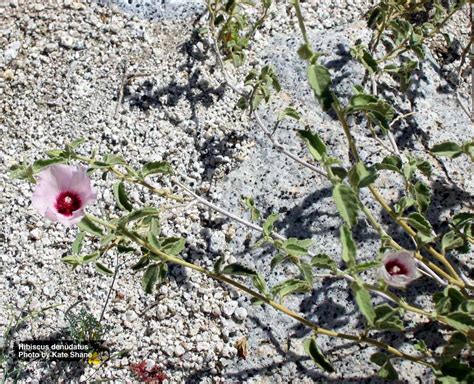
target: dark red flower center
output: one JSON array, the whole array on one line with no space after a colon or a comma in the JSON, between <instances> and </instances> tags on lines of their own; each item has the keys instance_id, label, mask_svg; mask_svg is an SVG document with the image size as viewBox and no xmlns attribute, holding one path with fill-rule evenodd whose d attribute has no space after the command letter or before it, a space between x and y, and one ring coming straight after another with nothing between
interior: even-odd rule
<instances>
[{"instance_id":1,"label":"dark red flower center","mask_svg":"<svg viewBox=\"0 0 474 384\"><path fill-rule=\"evenodd\" d=\"M385 265L385 267L388 273L393 276L394 275L407 275L408 273L408 269L401 263L397 260L390 260L392 261L388 261Z\"/></svg>"},{"instance_id":2,"label":"dark red flower center","mask_svg":"<svg viewBox=\"0 0 474 384\"><path fill-rule=\"evenodd\" d=\"M70 191L64 191L59 194L56 200L55 209L61 214L65 216L72 216L73 212L81 208L81 200L79 196L76 192Z\"/></svg>"}]
</instances>

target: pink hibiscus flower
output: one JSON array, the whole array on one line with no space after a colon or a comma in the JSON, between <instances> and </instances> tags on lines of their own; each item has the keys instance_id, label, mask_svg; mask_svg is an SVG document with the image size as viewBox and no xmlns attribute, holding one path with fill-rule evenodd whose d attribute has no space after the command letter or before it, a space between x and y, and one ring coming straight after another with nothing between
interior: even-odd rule
<instances>
[{"instance_id":1,"label":"pink hibiscus flower","mask_svg":"<svg viewBox=\"0 0 474 384\"><path fill-rule=\"evenodd\" d=\"M403 250L386 254L383 260L383 264L380 268L379 273L380 276L388 285L399 288L403 288L412 281L419 277L419 275L416 266L415 260L411 252Z\"/></svg>"},{"instance_id":2,"label":"pink hibiscus flower","mask_svg":"<svg viewBox=\"0 0 474 384\"><path fill-rule=\"evenodd\" d=\"M64 165L52 165L40 172L38 176L38 182L32 198L32 206L42 215L54 222L58 221L67 226L71 226L79 222L84 215L84 207L96 199L96 193L91 185L90 178L87 176L85 167L79 167Z\"/></svg>"}]
</instances>

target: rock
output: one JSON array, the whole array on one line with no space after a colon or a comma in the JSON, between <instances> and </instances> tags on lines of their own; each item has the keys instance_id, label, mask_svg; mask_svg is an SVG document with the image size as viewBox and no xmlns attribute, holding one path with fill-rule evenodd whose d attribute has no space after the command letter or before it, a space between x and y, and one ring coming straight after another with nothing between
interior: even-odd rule
<instances>
[{"instance_id":1,"label":"rock","mask_svg":"<svg viewBox=\"0 0 474 384\"><path fill-rule=\"evenodd\" d=\"M238 307L234 312L234 316L237 320L242 321L246 319L248 314L248 313L246 309L242 307Z\"/></svg>"},{"instance_id":2,"label":"rock","mask_svg":"<svg viewBox=\"0 0 474 384\"><path fill-rule=\"evenodd\" d=\"M49 43L44 46L44 50L46 53L50 53L58 50L59 46L58 43L54 42L50 42L52 43Z\"/></svg>"},{"instance_id":3,"label":"rock","mask_svg":"<svg viewBox=\"0 0 474 384\"><path fill-rule=\"evenodd\" d=\"M219 231L213 231L209 239L209 251L215 254L220 254L225 250L226 246L225 234L223 232Z\"/></svg>"},{"instance_id":4,"label":"rock","mask_svg":"<svg viewBox=\"0 0 474 384\"><path fill-rule=\"evenodd\" d=\"M69 49L80 50L85 48L85 42L81 40L73 37L65 32L61 32L59 36L59 44L63 47Z\"/></svg>"},{"instance_id":5,"label":"rock","mask_svg":"<svg viewBox=\"0 0 474 384\"><path fill-rule=\"evenodd\" d=\"M138 316L135 311L131 310L128 310L125 314L127 321L131 322L135 321L138 317Z\"/></svg>"},{"instance_id":6,"label":"rock","mask_svg":"<svg viewBox=\"0 0 474 384\"><path fill-rule=\"evenodd\" d=\"M238 302L234 300L225 302L222 308L222 312L225 316L230 317L231 317L238 306Z\"/></svg>"},{"instance_id":7,"label":"rock","mask_svg":"<svg viewBox=\"0 0 474 384\"><path fill-rule=\"evenodd\" d=\"M237 350L233 346L226 344L223 348L221 354L224 357L230 357L236 354Z\"/></svg>"},{"instance_id":8,"label":"rock","mask_svg":"<svg viewBox=\"0 0 474 384\"><path fill-rule=\"evenodd\" d=\"M174 355L179 357L180 356L184 355L185 351L186 352L184 348L180 345L177 345L174 350Z\"/></svg>"},{"instance_id":9,"label":"rock","mask_svg":"<svg viewBox=\"0 0 474 384\"><path fill-rule=\"evenodd\" d=\"M3 77L4 80L9 81L13 80L14 78L14 74L13 70L10 69L6 69L3 73L2 77Z\"/></svg>"},{"instance_id":10,"label":"rock","mask_svg":"<svg viewBox=\"0 0 474 384\"><path fill-rule=\"evenodd\" d=\"M6 48L3 53L3 60L5 64L6 65L10 64L18 55L19 51L21 47L21 42L19 41L15 41L6 46Z\"/></svg>"},{"instance_id":11,"label":"rock","mask_svg":"<svg viewBox=\"0 0 474 384\"><path fill-rule=\"evenodd\" d=\"M34 228L36 229L31 230L29 234L29 238L33 240L40 240L42 237L42 231L38 228Z\"/></svg>"},{"instance_id":12,"label":"rock","mask_svg":"<svg viewBox=\"0 0 474 384\"><path fill-rule=\"evenodd\" d=\"M168 308L166 305L160 304L157 307L156 314L157 312L157 317L160 321L161 320L165 319L168 312Z\"/></svg>"},{"instance_id":13,"label":"rock","mask_svg":"<svg viewBox=\"0 0 474 384\"><path fill-rule=\"evenodd\" d=\"M207 301L205 301L201 306L201 310L205 313L210 313L212 310L211 304Z\"/></svg>"}]
</instances>

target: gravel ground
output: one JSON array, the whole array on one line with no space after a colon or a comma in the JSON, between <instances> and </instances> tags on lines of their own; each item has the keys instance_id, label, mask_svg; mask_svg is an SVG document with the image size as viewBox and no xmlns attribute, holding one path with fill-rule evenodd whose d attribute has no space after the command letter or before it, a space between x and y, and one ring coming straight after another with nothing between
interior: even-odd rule
<instances>
[{"instance_id":1,"label":"gravel ground","mask_svg":"<svg viewBox=\"0 0 474 384\"><path fill-rule=\"evenodd\" d=\"M330 186L275 152L255 125L234 108L238 97L223 86L220 70L206 40L193 33L204 9L203 1L104 1L98 3L67 0L58 3L10 1L0 3L0 33L1 225L2 261L0 330L2 334L10 320L23 310L61 304L32 320L16 332L15 339L50 338L66 329L65 309L79 301L98 317L112 281L88 266L72 270L59 259L68 252L78 231L44 221L30 207L31 188L24 182L10 180L6 168L24 158L29 161L43 157L45 150L61 146L81 136L87 139L82 152L119 153L134 166L150 160L168 160L201 195L240 215L246 215L239 201L240 195L253 195L264 213L281 212L280 230L287 236L314 237L316 250L338 255L337 229L341 224L330 201ZM322 338L319 344L330 354L337 373L323 376L307 359L301 345L307 332L271 309L251 307L248 300L232 290L191 271L171 267L170 278L154 295L144 295L138 274L129 273L135 259L129 258L117 277L113 299L104 317L110 328L107 338L113 351L129 350L128 356L115 359L95 373L94 379L120 383L134 383L128 364L147 359L160 365L172 383L244 383L376 382L376 367L368 361L373 349ZM401 125L397 138L400 148L407 148L432 161L435 167L434 187L438 190L429 217L441 223L467 205L474 192L473 174L464 158L434 163L425 149L442 140L465 140L471 126L449 89L452 74L460 60L449 61L434 41L432 55L425 63L410 97L389 94L401 109L415 110L414 118ZM274 7L267 26L258 32L248 64L236 70L227 67L233 78L241 79L251 64L269 62L275 66L285 91L270 107L271 111L293 102L303 113L304 124L314 127L334 150L334 154L348 160L341 129L315 105L309 89L302 87L304 71L294 52L300 41L294 19L287 17L287 4L280 2ZM248 262L265 272L272 254L269 249L249 250L246 239L256 235L210 211L194 206L186 210L170 211L163 221L163 233L187 237L186 258L209 268L221 254L231 261ZM368 38L361 17L370 5L367 1L305 1L304 12L312 42L328 54L324 60L339 79L337 90L343 96L363 75L362 69L348 59L347 51L357 38ZM324 279L316 284L312 295L303 301L297 295L287 303L323 326L348 332L362 322L344 282ZM23 383L90 382L95 369L87 365L30 363L21 378ZM96 177L93 182L100 196L90 212L99 215L115 211L110 182ZM373 163L383 157L377 144L356 125L354 135L363 148L362 157ZM370 258L379 246L373 233L361 224L357 236L361 258ZM427 382L433 378L420 366L405 362L397 364L404 382ZM304 157L306 151L294 135L291 121L276 136ZM446 28L464 43L469 35L465 14ZM377 181L388 198L396 198L401 180L391 180L387 174ZM162 203L136 187L128 191L135 206ZM422 303L433 287L422 280L411 287L408 296ZM133 75L121 104L116 101L124 72ZM235 344L246 337L249 351L246 361L238 356ZM467 74L460 86L460 97L471 106ZM266 276L272 284L291 271L283 269ZM389 335L389 339L409 352L405 338ZM264 112L266 122L274 118L272 112ZM103 261L113 266L112 255ZM472 256L463 262L473 265ZM391 232L397 231L385 221Z\"/></svg>"}]
</instances>

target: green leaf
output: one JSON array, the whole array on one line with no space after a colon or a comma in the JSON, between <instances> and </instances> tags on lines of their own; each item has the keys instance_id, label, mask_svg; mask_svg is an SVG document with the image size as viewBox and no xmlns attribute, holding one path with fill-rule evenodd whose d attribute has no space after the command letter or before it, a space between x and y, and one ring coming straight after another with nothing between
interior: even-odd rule
<instances>
[{"instance_id":1,"label":"green leaf","mask_svg":"<svg viewBox=\"0 0 474 384\"><path fill-rule=\"evenodd\" d=\"M103 236L103 230L86 216L77 224L79 228L82 232L86 232L93 235L99 236Z\"/></svg>"},{"instance_id":2,"label":"green leaf","mask_svg":"<svg viewBox=\"0 0 474 384\"><path fill-rule=\"evenodd\" d=\"M24 163L25 164L16 164L10 167L9 172L10 170L10 177L14 179L24 179L28 181L33 184L37 184L33 174L33 167L28 165Z\"/></svg>"},{"instance_id":3,"label":"green leaf","mask_svg":"<svg viewBox=\"0 0 474 384\"><path fill-rule=\"evenodd\" d=\"M262 294L266 295L267 293L267 286L265 281L262 275L258 273L252 277L252 281L255 288Z\"/></svg>"},{"instance_id":4,"label":"green leaf","mask_svg":"<svg viewBox=\"0 0 474 384\"><path fill-rule=\"evenodd\" d=\"M292 107L288 107L286 108L278 114L277 121L282 121L285 117L289 117L292 118L296 120L300 120L301 117L297 110Z\"/></svg>"},{"instance_id":5,"label":"green leaf","mask_svg":"<svg viewBox=\"0 0 474 384\"><path fill-rule=\"evenodd\" d=\"M442 360L439 368L434 371L437 377L437 382L444 384L470 384L474 382L474 370L467 364L457 359L452 358L448 360Z\"/></svg>"},{"instance_id":6,"label":"green leaf","mask_svg":"<svg viewBox=\"0 0 474 384\"><path fill-rule=\"evenodd\" d=\"M432 170L431 165L430 163L424 160L418 159L417 158L414 162L415 165L418 170L423 173L426 177L430 177L431 175Z\"/></svg>"},{"instance_id":7,"label":"green leaf","mask_svg":"<svg viewBox=\"0 0 474 384\"><path fill-rule=\"evenodd\" d=\"M470 157L471 161L473 161L474 163L474 142L471 142L463 144L462 149L463 147L463 153L464 153Z\"/></svg>"},{"instance_id":8,"label":"green leaf","mask_svg":"<svg viewBox=\"0 0 474 384\"><path fill-rule=\"evenodd\" d=\"M366 168L364 163L360 161L350 170L349 175L349 179L354 188L362 188L366 187L371 184L376 180L378 176L375 168L369 167L371 168Z\"/></svg>"},{"instance_id":9,"label":"green leaf","mask_svg":"<svg viewBox=\"0 0 474 384\"><path fill-rule=\"evenodd\" d=\"M439 156L446 156L450 158L455 158L459 156L463 153L463 148L457 144L453 142L444 142L434 145L431 149L431 153L432 153Z\"/></svg>"},{"instance_id":10,"label":"green leaf","mask_svg":"<svg viewBox=\"0 0 474 384\"><path fill-rule=\"evenodd\" d=\"M149 258L146 254L145 256L142 256L137 263L132 266L131 269L135 271L142 269L148 265L149 263Z\"/></svg>"},{"instance_id":11,"label":"green leaf","mask_svg":"<svg viewBox=\"0 0 474 384\"><path fill-rule=\"evenodd\" d=\"M360 273L372 268L378 267L382 264L378 261L369 261L367 262L361 263L351 268L351 273Z\"/></svg>"},{"instance_id":12,"label":"green leaf","mask_svg":"<svg viewBox=\"0 0 474 384\"><path fill-rule=\"evenodd\" d=\"M151 217L150 220L150 224L149 229L150 227L150 233L157 237L158 238L161 232L160 222L159 222L158 218L154 217Z\"/></svg>"},{"instance_id":13,"label":"green leaf","mask_svg":"<svg viewBox=\"0 0 474 384\"><path fill-rule=\"evenodd\" d=\"M85 255L80 257L80 264L86 264L97 260L101 255L99 251L97 251L90 254Z\"/></svg>"},{"instance_id":14,"label":"green leaf","mask_svg":"<svg viewBox=\"0 0 474 384\"><path fill-rule=\"evenodd\" d=\"M111 270L103 264L99 262L97 262L96 261L95 266L96 271L102 274L107 275L113 275L113 271Z\"/></svg>"},{"instance_id":15,"label":"green leaf","mask_svg":"<svg viewBox=\"0 0 474 384\"><path fill-rule=\"evenodd\" d=\"M104 158L104 162L110 165L125 165L126 163L123 157L117 155L111 154L107 154Z\"/></svg>"},{"instance_id":16,"label":"green leaf","mask_svg":"<svg viewBox=\"0 0 474 384\"><path fill-rule=\"evenodd\" d=\"M448 250L455 249L464 245L464 240L457 232L453 231L450 231L445 234L444 234L442 238L441 245L444 253Z\"/></svg>"},{"instance_id":17,"label":"green leaf","mask_svg":"<svg viewBox=\"0 0 474 384\"><path fill-rule=\"evenodd\" d=\"M371 356L370 360L374 363L381 367L378 374L381 378L388 380L398 380L398 375L390 361L390 357L385 354L380 352L376 352Z\"/></svg>"},{"instance_id":18,"label":"green leaf","mask_svg":"<svg viewBox=\"0 0 474 384\"><path fill-rule=\"evenodd\" d=\"M356 302L361 312L367 320L369 326L374 326L374 323L376 315L374 309L372 305L371 298L369 291L359 284L354 282L351 286L354 292Z\"/></svg>"},{"instance_id":19,"label":"green leaf","mask_svg":"<svg viewBox=\"0 0 474 384\"><path fill-rule=\"evenodd\" d=\"M450 313L446 317L446 322L451 326L457 330L465 332L473 332L474 326L474 316L464 312L459 311Z\"/></svg>"},{"instance_id":20,"label":"green leaf","mask_svg":"<svg viewBox=\"0 0 474 384\"><path fill-rule=\"evenodd\" d=\"M214 267L213 269L215 274L219 275L222 274L222 265L225 260L223 256L222 256L217 259L218 260L214 263Z\"/></svg>"},{"instance_id":21,"label":"green leaf","mask_svg":"<svg viewBox=\"0 0 474 384\"><path fill-rule=\"evenodd\" d=\"M265 237L271 237L272 232L274 231L273 226L274 228L274 224L278 219L278 214L274 213L273 213L269 215L263 224L263 232Z\"/></svg>"},{"instance_id":22,"label":"green leaf","mask_svg":"<svg viewBox=\"0 0 474 384\"><path fill-rule=\"evenodd\" d=\"M334 175L338 177L340 181L344 180L344 179L348 174L348 173L344 167L336 166L332 166L331 169Z\"/></svg>"},{"instance_id":23,"label":"green leaf","mask_svg":"<svg viewBox=\"0 0 474 384\"><path fill-rule=\"evenodd\" d=\"M32 166L34 174L38 172L42 169L51 165L65 163L67 159L57 157L53 158L40 160L35 161Z\"/></svg>"},{"instance_id":24,"label":"green leaf","mask_svg":"<svg viewBox=\"0 0 474 384\"><path fill-rule=\"evenodd\" d=\"M313 278L312 267L310 264L306 263L301 263L300 265L300 269L303 277L310 286L314 285L313 284Z\"/></svg>"},{"instance_id":25,"label":"green leaf","mask_svg":"<svg viewBox=\"0 0 474 384\"><path fill-rule=\"evenodd\" d=\"M171 174L172 172L172 168L170 164L166 162L162 161L155 161L153 162L149 162L145 164L142 168L141 173L140 173L143 178L150 175L157 174Z\"/></svg>"},{"instance_id":26,"label":"green leaf","mask_svg":"<svg viewBox=\"0 0 474 384\"><path fill-rule=\"evenodd\" d=\"M122 217L118 220L117 224L120 228L131 222L145 217L152 216L156 216L159 214L159 210L155 208L151 207L146 207L148 208L137 209L139 210L134 211L129 214Z\"/></svg>"},{"instance_id":27,"label":"green leaf","mask_svg":"<svg viewBox=\"0 0 474 384\"><path fill-rule=\"evenodd\" d=\"M171 237L169 238L165 238L165 239L161 241L161 250L165 253L169 255L177 256L180 252L182 252L185 247L185 239L181 238Z\"/></svg>"},{"instance_id":28,"label":"green leaf","mask_svg":"<svg viewBox=\"0 0 474 384\"><path fill-rule=\"evenodd\" d=\"M399 331L404 329L404 325L399 315L401 309L397 308L393 308L387 304L382 304L374 307L375 315L375 319L374 324L377 329L386 330Z\"/></svg>"},{"instance_id":29,"label":"green leaf","mask_svg":"<svg viewBox=\"0 0 474 384\"><path fill-rule=\"evenodd\" d=\"M363 93L359 93L351 97L349 104L347 108L347 113L361 112L365 112L372 121L380 126L382 129L387 130L389 129L389 121L393 120L394 116L394 110L387 102L372 95L367 94Z\"/></svg>"},{"instance_id":30,"label":"green leaf","mask_svg":"<svg viewBox=\"0 0 474 384\"><path fill-rule=\"evenodd\" d=\"M275 267L283 262L288 256L284 254L280 253L279 253L273 257L270 264L272 272Z\"/></svg>"},{"instance_id":31,"label":"green leaf","mask_svg":"<svg viewBox=\"0 0 474 384\"><path fill-rule=\"evenodd\" d=\"M335 261L325 254L319 254L314 256L311 260L311 265L314 267L324 269L328 269L333 271L337 269L337 265Z\"/></svg>"},{"instance_id":32,"label":"green leaf","mask_svg":"<svg viewBox=\"0 0 474 384\"><path fill-rule=\"evenodd\" d=\"M419 213L415 212L408 215L407 220L410 225L414 228L419 231L418 235L424 236L420 238L426 242L430 241L434 238L431 225L426 219L426 218Z\"/></svg>"},{"instance_id":33,"label":"green leaf","mask_svg":"<svg viewBox=\"0 0 474 384\"><path fill-rule=\"evenodd\" d=\"M378 376L384 379L389 381L398 380L398 374L397 372L392 365L390 360L387 360L387 361L381 368L378 372Z\"/></svg>"},{"instance_id":34,"label":"green leaf","mask_svg":"<svg viewBox=\"0 0 474 384\"><path fill-rule=\"evenodd\" d=\"M376 352L371 356L370 360L377 365L381 366L386 363L387 360L389 360L389 356L387 354L380 352Z\"/></svg>"},{"instance_id":35,"label":"green leaf","mask_svg":"<svg viewBox=\"0 0 474 384\"><path fill-rule=\"evenodd\" d=\"M415 204L415 200L412 198L408 196L402 196L404 197L400 198L399 202L394 205L394 209L398 216L402 215L405 210Z\"/></svg>"},{"instance_id":36,"label":"green leaf","mask_svg":"<svg viewBox=\"0 0 474 384\"><path fill-rule=\"evenodd\" d=\"M419 212L422 213L426 212L431 200L431 192L428 186L422 182L420 181L419 181L415 184L413 193L418 207Z\"/></svg>"},{"instance_id":37,"label":"green leaf","mask_svg":"<svg viewBox=\"0 0 474 384\"><path fill-rule=\"evenodd\" d=\"M241 196L241 198L245 206L250 210L251 218L252 221L256 221L260 219L261 214L259 210L256 208L254 200L252 197Z\"/></svg>"},{"instance_id":38,"label":"green leaf","mask_svg":"<svg viewBox=\"0 0 474 384\"><path fill-rule=\"evenodd\" d=\"M54 150L50 150L46 151L46 154L50 157L54 158L55 157L64 157L66 155L64 151L59 149L52 149Z\"/></svg>"},{"instance_id":39,"label":"green leaf","mask_svg":"<svg viewBox=\"0 0 474 384\"><path fill-rule=\"evenodd\" d=\"M80 265L80 261L78 255L69 255L64 257L63 258L62 256L61 261L67 264L71 265L75 267L79 265Z\"/></svg>"},{"instance_id":40,"label":"green leaf","mask_svg":"<svg viewBox=\"0 0 474 384\"><path fill-rule=\"evenodd\" d=\"M294 238L290 238L284 242L283 243L283 250L287 252L289 254L287 255L296 256L303 256L307 254L308 254L308 250L314 242L310 239L307 239L301 240Z\"/></svg>"},{"instance_id":41,"label":"green leaf","mask_svg":"<svg viewBox=\"0 0 474 384\"><path fill-rule=\"evenodd\" d=\"M459 332L454 332L451 336L450 340L445 346L443 350L443 358L450 358L458 356L463 349L467 347L468 343L468 339L463 333Z\"/></svg>"},{"instance_id":42,"label":"green leaf","mask_svg":"<svg viewBox=\"0 0 474 384\"><path fill-rule=\"evenodd\" d=\"M401 173L402 169L402 163L401 159L397 156L388 156L383 159L381 163L376 164L375 166L378 170L382 170L382 169L386 170L390 170L396 172Z\"/></svg>"},{"instance_id":43,"label":"green leaf","mask_svg":"<svg viewBox=\"0 0 474 384\"><path fill-rule=\"evenodd\" d=\"M161 283L165 281L168 271L168 265L165 263L161 263L159 267L158 276L158 281Z\"/></svg>"},{"instance_id":44,"label":"green leaf","mask_svg":"<svg viewBox=\"0 0 474 384\"><path fill-rule=\"evenodd\" d=\"M161 248L161 244L159 240L158 241L158 236L156 236L151 230L148 232L147 239L149 244L153 247L159 249ZM161 260L161 257L157 255L152 253L151 256L154 260Z\"/></svg>"},{"instance_id":45,"label":"green leaf","mask_svg":"<svg viewBox=\"0 0 474 384\"><path fill-rule=\"evenodd\" d=\"M347 224L351 227L356 224L357 220L357 213L359 205L358 198L355 192L348 186L344 184L339 183L334 186L333 191L333 198L336 204L336 206L341 216Z\"/></svg>"},{"instance_id":46,"label":"green leaf","mask_svg":"<svg viewBox=\"0 0 474 384\"><path fill-rule=\"evenodd\" d=\"M367 69L370 74L376 73L378 70L378 66L376 61L367 49L361 45L355 45L351 50L351 55L358 61Z\"/></svg>"},{"instance_id":47,"label":"green leaf","mask_svg":"<svg viewBox=\"0 0 474 384\"><path fill-rule=\"evenodd\" d=\"M308 44L305 44L301 45L297 52L299 57L304 60L310 60L314 55L314 53L310 46Z\"/></svg>"},{"instance_id":48,"label":"green leaf","mask_svg":"<svg viewBox=\"0 0 474 384\"><path fill-rule=\"evenodd\" d=\"M436 292L433 296L433 299L435 303L435 308L437 313L441 315L445 315L449 313L451 310L451 302L450 298L444 295L440 292Z\"/></svg>"},{"instance_id":49,"label":"green leaf","mask_svg":"<svg viewBox=\"0 0 474 384\"><path fill-rule=\"evenodd\" d=\"M322 161L326 158L327 152L326 147L324 143L317 134L313 134L310 130L300 130L299 133L300 137L304 140L311 154L316 161Z\"/></svg>"},{"instance_id":50,"label":"green leaf","mask_svg":"<svg viewBox=\"0 0 474 384\"><path fill-rule=\"evenodd\" d=\"M306 281L298 279L288 279L274 286L271 290L274 296L279 295L281 299L290 294L298 292L307 292L311 290L311 287Z\"/></svg>"},{"instance_id":51,"label":"green leaf","mask_svg":"<svg viewBox=\"0 0 474 384\"><path fill-rule=\"evenodd\" d=\"M124 183L121 181L119 182L114 184L113 189L115 198L117 202L118 207L123 210L126 211L132 211L133 207L129 201L125 189Z\"/></svg>"},{"instance_id":52,"label":"green leaf","mask_svg":"<svg viewBox=\"0 0 474 384\"><path fill-rule=\"evenodd\" d=\"M474 224L474 214L472 213L467 212L464 212L457 214L453 217L452 222L453 226L460 230L466 227L470 224Z\"/></svg>"},{"instance_id":53,"label":"green leaf","mask_svg":"<svg viewBox=\"0 0 474 384\"><path fill-rule=\"evenodd\" d=\"M320 368L327 372L332 373L334 372L334 368L321 351L318 346L314 337L310 337L304 341L304 348L306 352Z\"/></svg>"},{"instance_id":54,"label":"green leaf","mask_svg":"<svg viewBox=\"0 0 474 384\"><path fill-rule=\"evenodd\" d=\"M425 354L428 352L428 348L424 340L420 339L414 345L415 350L416 350Z\"/></svg>"},{"instance_id":55,"label":"green leaf","mask_svg":"<svg viewBox=\"0 0 474 384\"><path fill-rule=\"evenodd\" d=\"M257 272L247 267L237 263L232 263L234 264L230 264L223 268L222 273L222 274L233 275L253 276L257 276Z\"/></svg>"},{"instance_id":56,"label":"green leaf","mask_svg":"<svg viewBox=\"0 0 474 384\"><path fill-rule=\"evenodd\" d=\"M78 147L87 141L86 140L86 139L81 137L81 138L76 139L74 140L69 144L67 145L71 148L74 149Z\"/></svg>"},{"instance_id":57,"label":"green leaf","mask_svg":"<svg viewBox=\"0 0 474 384\"><path fill-rule=\"evenodd\" d=\"M333 96L330 89L331 85L331 76L327 68L321 65L316 64L308 65L307 74L309 83L313 91L315 96L320 103L324 111L330 109L333 102Z\"/></svg>"},{"instance_id":58,"label":"green leaf","mask_svg":"<svg viewBox=\"0 0 474 384\"><path fill-rule=\"evenodd\" d=\"M80 254L81 250L82 250L82 246L85 236L83 232L79 232L79 233L74 241L72 245L72 250L73 254L77 255Z\"/></svg>"},{"instance_id":59,"label":"green leaf","mask_svg":"<svg viewBox=\"0 0 474 384\"><path fill-rule=\"evenodd\" d=\"M160 265L158 264L151 264L146 270L142 278L142 287L147 294L151 294L153 291L153 289L157 282L159 275L159 269Z\"/></svg>"},{"instance_id":60,"label":"green leaf","mask_svg":"<svg viewBox=\"0 0 474 384\"><path fill-rule=\"evenodd\" d=\"M348 268L354 267L356 262L356 246L353 240L352 235L350 228L346 225L342 225L340 228L340 235L342 246L342 259L346 264Z\"/></svg>"}]
</instances>

